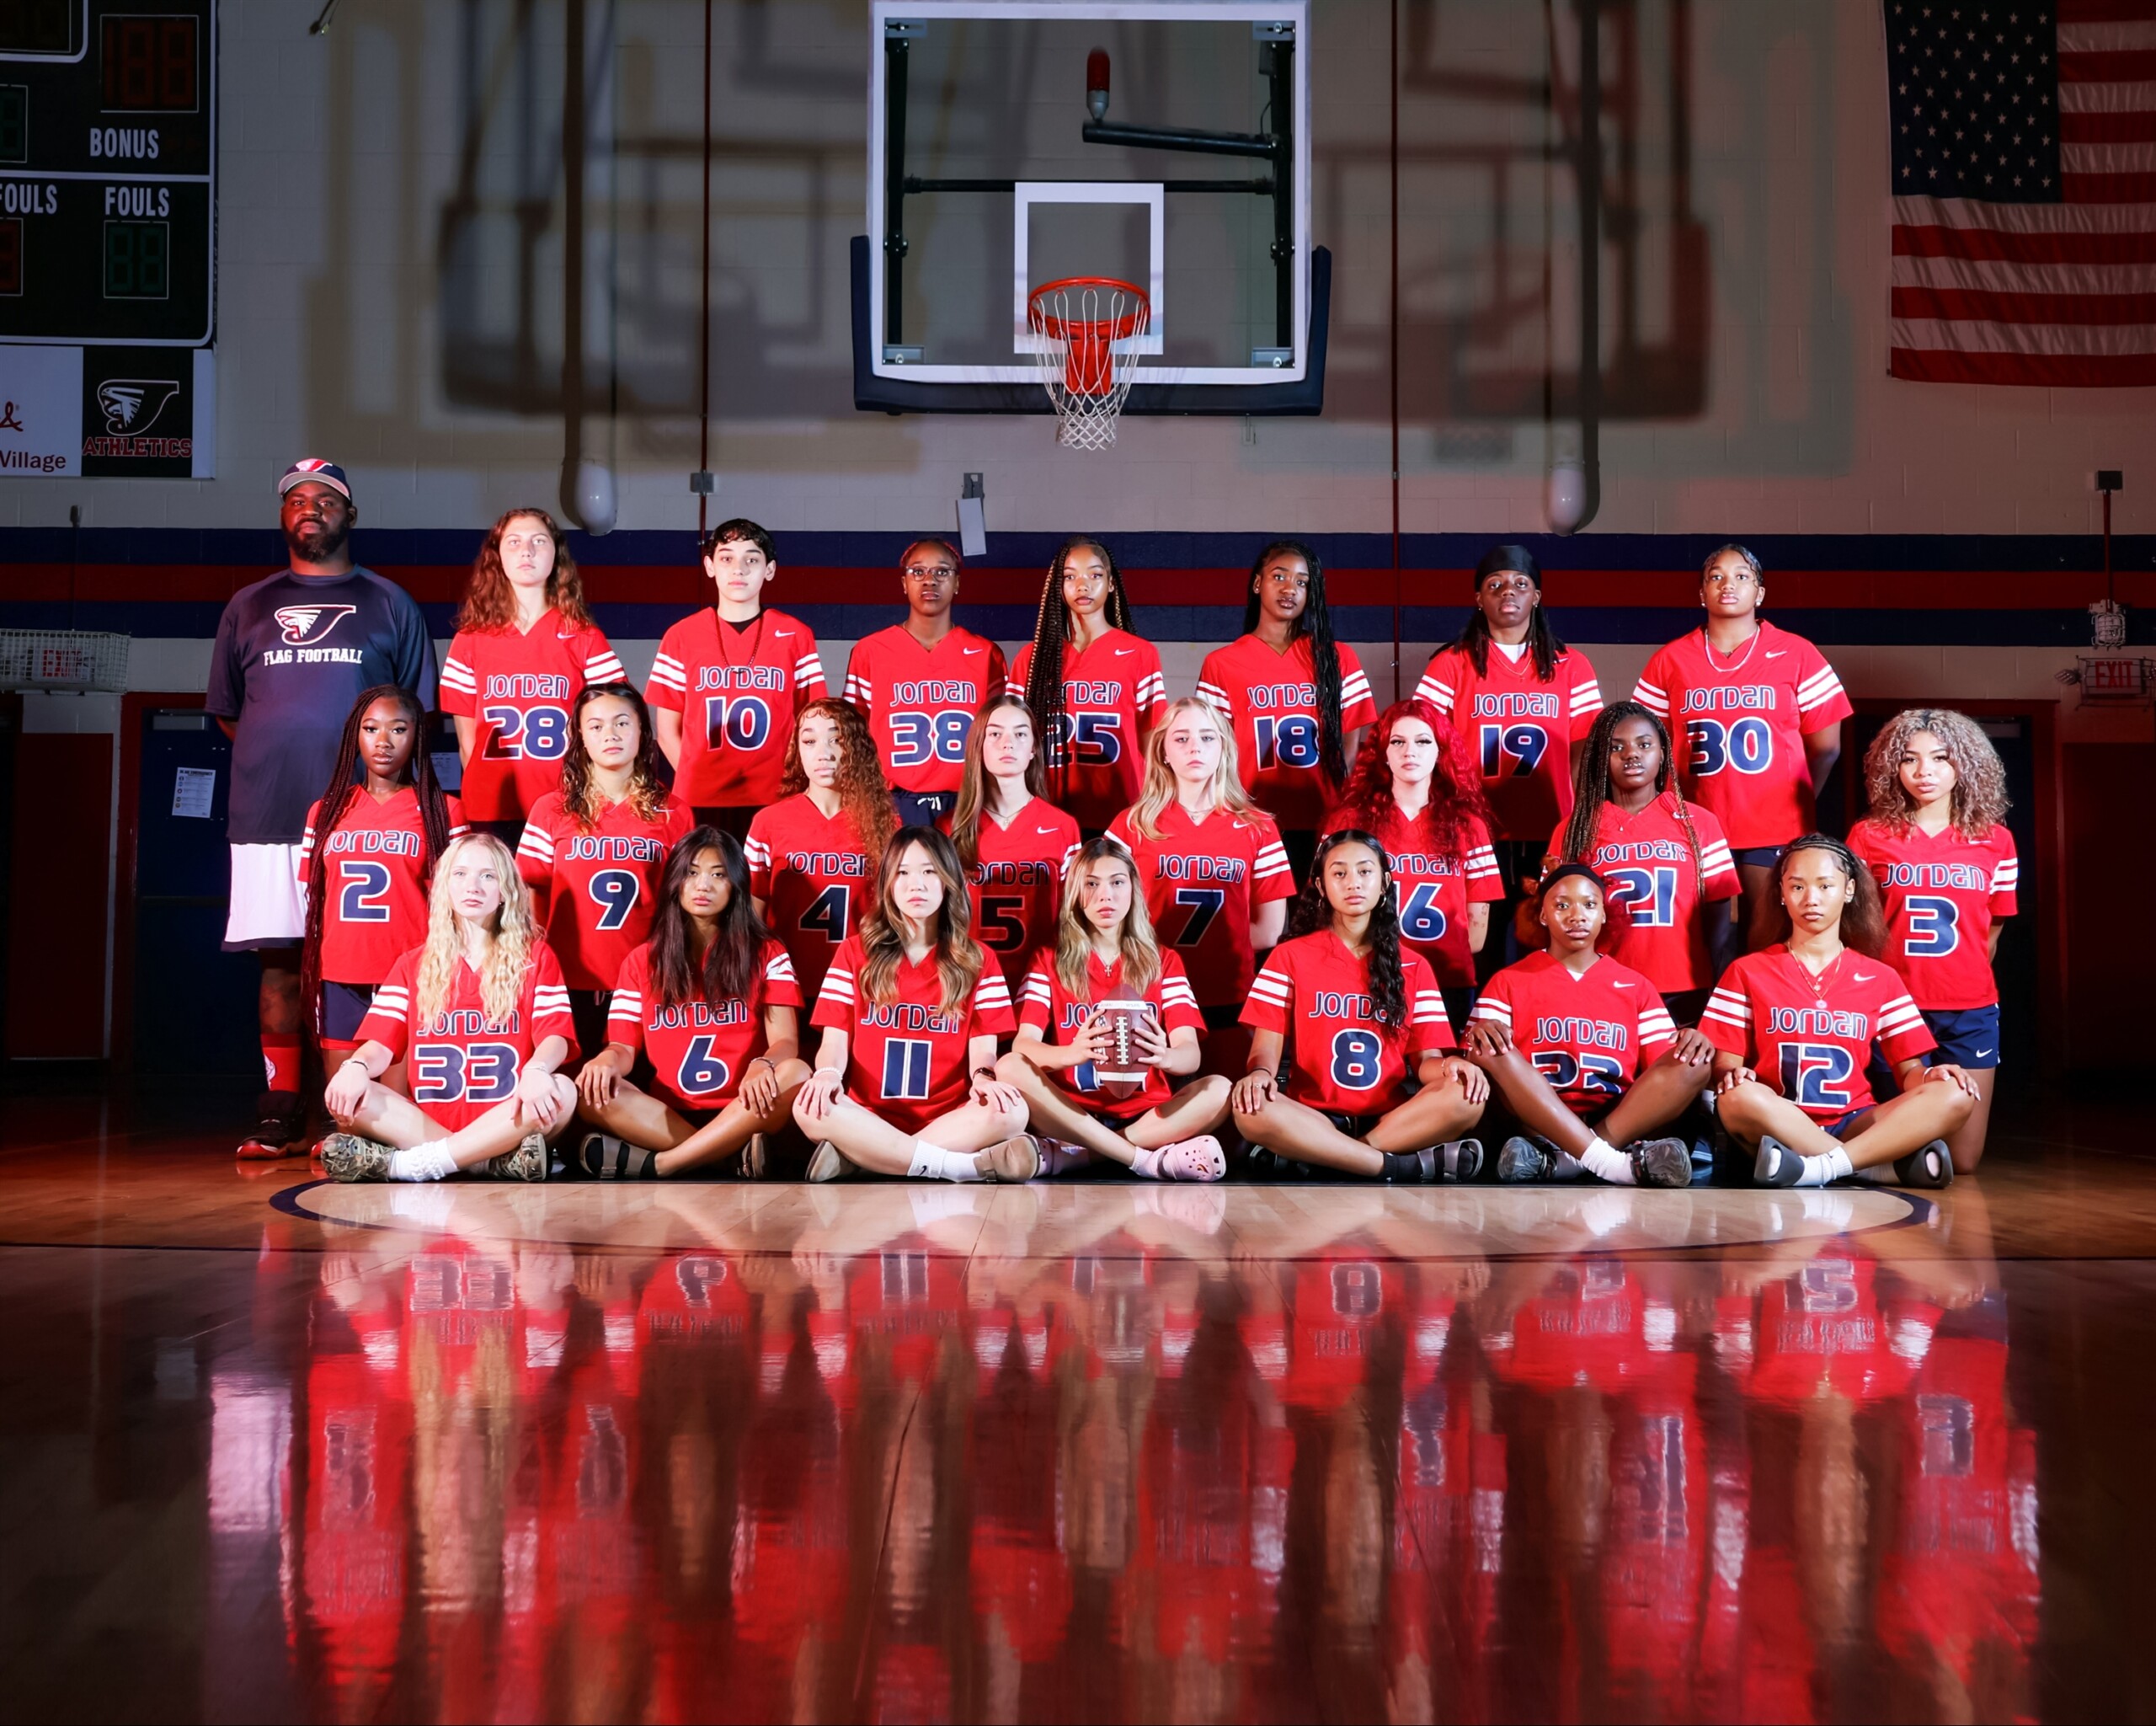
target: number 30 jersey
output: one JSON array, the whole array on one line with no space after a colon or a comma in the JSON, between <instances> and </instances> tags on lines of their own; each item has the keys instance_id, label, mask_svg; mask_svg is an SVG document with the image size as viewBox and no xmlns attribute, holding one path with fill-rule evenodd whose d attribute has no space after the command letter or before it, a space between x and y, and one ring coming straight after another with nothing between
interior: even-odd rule
<instances>
[{"instance_id":1,"label":"number 30 jersey","mask_svg":"<svg viewBox=\"0 0 2156 1726\"><path fill-rule=\"evenodd\" d=\"M512 820L526 816L547 793L558 787L568 738L570 707L584 686L626 680L626 669L596 625L571 626L551 608L526 633L514 629L459 631L451 643L440 676L441 711L476 722L470 760L463 770L462 794L471 818L484 821Z\"/></svg>"},{"instance_id":2,"label":"number 30 jersey","mask_svg":"<svg viewBox=\"0 0 2156 1726\"><path fill-rule=\"evenodd\" d=\"M1145 740L1167 702L1159 652L1150 641L1110 628L1082 652L1066 644L1064 660L1065 719L1058 735L1043 740L1050 798L1087 829L1101 829L1120 810L1135 801L1142 786ZM1030 641L1021 648L1011 671L1009 692L1024 698L1034 650Z\"/></svg>"},{"instance_id":3,"label":"number 30 jersey","mask_svg":"<svg viewBox=\"0 0 2156 1726\"><path fill-rule=\"evenodd\" d=\"M1595 673L1583 653L1570 649L1558 655L1549 682L1538 678L1531 650L1513 661L1499 646L1492 645L1481 673L1465 650L1447 647L1433 655L1415 692L1450 719L1462 751L1481 777L1497 838L1538 841L1569 813L1572 801L1571 749L1575 740L1586 738L1604 704Z\"/></svg>"},{"instance_id":4,"label":"number 30 jersey","mask_svg":"<svg viewBox=\"0 0 2156 1726\"><path fill-rule=\"evenodd\" d=\"M560 1036L575 1050L576 1033L561 969L551 947L542 943L534 947L515 1007L502 1023L486 1018L478 975L460 956L446 1000L428 1023L417 1023L417 975L423 949L416 947L400 958L386 981L378 986L356 1035L359 1042L377 1042L405 1063L411 1099L437 1125L454 1133L513 1096L524 1065L547 1037Z\"/></svg>"},{"instance_id":5,"label":"number 30 jersey","mask_svg":"<svg viewBox=\"0 0 2156 1726\"><path fill-rule=\"evenodd\" d=\"M801 988L811 997L819 990L834 956L869 907L878 863L869 856L845 810L827 818L804 792L758 810L752 819L744 847L752 895L767 906L767 924L792 958Z\"/></svg>"},{"instance_id":6,"label":"number 30 jersey","mask_svg":"<svg viewBox=\"0 0 2156 1726\"><path fill-rule=\"evenodd\" d=\"M1968 840L1951 826L1933 836L1912 826L1899 834L1868 818L1850 831L1849 844L1880 883L1889 931L1888 958L1903 974L1912 997L1924 1012L1959 1011L1992 1005L2000 999L1989 956L1989 941L1993 919L2016 914L2019 859L2008 828L1996 825L1979 840Z\"/></svg>"},{"instance_id":7,"label":"number 30 jersey","mask_svg":"<svg viewBox=\"0 0 2156 1726\"><path fill-rule=\"evenodd\" d=\"M1428 966L1412 950L1401 953L1407 1023L1389 1027L1377 1021L1369 992L1369 961L1355 957L1329 928L1282 943L1273 950L1252 986L1240 1022L1255 1030L1283 1033L1289 1043L1287 1096L1321 1111L1359 1115L1383 1114L1406 1100L1408 1066L1427 1054L1448 1052L1456 1046L1440 991Z\"/></svg>"},{"instance_id":8,"label":"number 30 jersey","mask_svg":"<svg viewBox=\"0 0 2156 1726\"><path fill-rule=\"evenodd\" d=\"M651 948L648 943L632 952L623 964L608 1008L607 1038L646 1056L652 1068L652 1091L662 1102L682 1110L713 1111L733 1100L748 1065L766 1052L765 1013L770 1006L800 1007L802 1002L792 965L782 945L767 939L756 971L744 997L714 1007L700 997L671 1006L659 1000L650 976Z\"/></svg>"},{"instance_id":9,"label":"number 30 jersey","mask_svg":"<svg viewBox=\"0 0 2156 1726\"><path fill-rule=\"evenodd\" d=\"M894 625L859 639L849 657L843 697L863 714L891 788L915 794L955 792L960 782L965 745L982 703L1004 691L1008 674L1001 647L965 629L954 628L932 648L925 646L902 625Z\"/></svg>"},{"instance_id":10,"label":"number 30 jersey","mask_svg":"<svg viewBox=\"0 0 2156 1726\"><path fill-rule=\"evenodd\" d=\"M404 953L424 940L427 928L430 882L424 869L424 833L415 789L407 786L383 803L362 790L350 801L334 831L319 832L320 801L308 808L296 871L303 892L308 881L312 852L318 845L324 853L326 904L323 926L321 973L323 981L363 986L381 983ZM467 832L465 814L457 798L446 800L451 840Z\"/></svg>"},{"instance_id":11,"label":"number 30 jersey","mask_svg":"<svg viewBox=\"0 0 2156 1726\"><path fill-rule=\"evenodd\" d=\"M1735 960L1716 986L1698 1027L1719 1049L1748 1061L1763 1082L1824 1124L1875 1103L1865 1072L1874 1044L1892 1068L1937 1046L1898 973L1891 965L1846 949L1817 978L1781 943Z\"/></svg>"},{"instance_id":12,"label":"number 30 jersey","mask_svg":"<svg viewBox=\"0 0 2156 1726\"><path fill-rule=\"evenodd\" d=\"M670 793L656 820L643 819L628 799L605 809L595 828L586 830L568 811L559 790L543 796L526 822L517 851L519 871L533 891L536 906L571 989L612 990L623 962L649 935L659 892L670 849L696 825L691 810Z\"/></svg>"},{"instance_id":13,"label":"number 30 jersey","mask_svg":"<svg viewBox=\"0 0 2156 1726\"><path fill-rule=\"evenodd\" d=\"M1639 1071L1674 1043L1676 1028L1653 985L1646 976L1607 956L1598 956L1583 974L1576 975L1561 961L1545 951L1497 971L1483 987L1470 1017L1501 1026L1563 1099L1576 1110L1592 1112L1612 1108L1631 1086Z\"/></svg>"}]
</instances>

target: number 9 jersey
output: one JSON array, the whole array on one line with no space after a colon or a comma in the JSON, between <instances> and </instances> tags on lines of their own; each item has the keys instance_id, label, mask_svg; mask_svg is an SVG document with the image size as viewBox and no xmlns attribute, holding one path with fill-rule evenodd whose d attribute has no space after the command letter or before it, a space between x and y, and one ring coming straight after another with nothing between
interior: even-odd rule
<instances>
[{"instance_id":1,"label":"number 9 jersey","mask_svg":"<svg viewBox=\"0 0 2156 1726\"><path fill-rule=\"evenodd\" d=\"M695 825L691 811L670 792L654 820L640 815L632 798L606 807L595 827L587 830L568 810L560 791L542 797L528 820L517 849L518 870L533 890L536 911L558 956L568 987L579 990L611 991L625 959L648 938L670 851Z\"/></svg>"},{"instance_id":2,"label":"number 9 jersey","mask_svg":"<svg viewBox=\"0 0 2156 1726\"><path fill-rule=\"evenodd\" d=\"M1875 1103L1865 1073L1874 1044L1892 1068L1937 1046L1898 973L1889 965L1845 948L1817 978L1781 943L1734 960L1715 988L1698 1027L1718 1049L1748 1063L1764 1083L1825 1125Z\"/></svg>"},{"instance_id":3,"label":"number 9 jersey","mask_svg":"<svg viewBox=\"0 0 2156 1726\"><path fill-rule=\"evenodd\" d=\"M1409 1065L1426 1055L1448 1053L1456 1046L1438 983L1423 960L1405 947L1401 953L1407 1023L1388 1027L1376 1020L1369 997L1368 960L1356 958L1329 928L1278 944L1257 975L1240 1022L1254 1030L1284 1033L1289 1045L1286 1095L1320 1111L1364 1116L1385 1113L1406 1100Z\"/></svg>"},{"instance_id":4,"label":"number 9 jersey","mask_svg":"<svg viewBox=\"0 0 2156 1726\"><path fill-rule=\"evenodd\" d=\"M1851 830L1848 843L1880 882L1889 933L1888 958L1902 973L1919 1009L1928 1012L1957 1012L1991 1006L2000 999L1988 952L1993 922L2017 911L2018 862L2013 836L2004 825L1996 825L1979 840L1967 839L1952 826L1930 836L1912 826L1899 834L1868 818Z\"/></svg>"},{"instance_id":5,"label":"number 9 jersey","mask_svg":"<svg viewBox=\"0 0 2156 1726\"><path fill-rule=\"evenodd\" d=\"M424 948L416 947L402 956L376 993L357 1033L357 1041L379 1043L406 1064L410 1098L438 1126L455 1133L513 1096L523 1068L542 1041L561 1036L574 1052L577 1034L560 966L550 946L535 945L522 981L517 1004L504 1023L487 1022L478 976L466 959L458 958L446 1001L429 1024L415 1024L417 976Z\"/></svg>"}]
</instances>

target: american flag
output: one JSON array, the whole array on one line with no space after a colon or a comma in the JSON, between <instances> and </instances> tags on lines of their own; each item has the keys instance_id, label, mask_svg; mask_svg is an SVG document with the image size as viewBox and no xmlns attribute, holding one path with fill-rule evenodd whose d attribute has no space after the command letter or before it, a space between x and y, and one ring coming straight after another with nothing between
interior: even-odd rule
<instances>
[{"instance_id":1,"label":"american flag","mask_svg":"<svg viewBox=\"0 0 2156 1726\"><path fill-rule=\"evenodd\" d=\"M1893 194L1890 367L1892 376L1919 381L2087 387L2156 385L2156 0L2049 0L2049 3L1936 3L1885 0Z\"/></svg>"}]
</instances>

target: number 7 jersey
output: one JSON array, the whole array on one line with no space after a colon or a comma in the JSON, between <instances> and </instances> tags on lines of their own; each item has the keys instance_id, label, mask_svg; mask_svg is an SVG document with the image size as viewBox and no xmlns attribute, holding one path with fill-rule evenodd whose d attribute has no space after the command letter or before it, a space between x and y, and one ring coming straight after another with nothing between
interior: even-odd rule
<instances>
[{"instance_id":1,"label":"number 7 jersey","mask_svg":"<svg viewBox=\"0 0 2156 1726\"><path fill-rule=\"evenodd\" d=\"M1762 1082L1823 1124L1875 1103L1865 1074L1874 1044L1892 1068L1935 1048L1935 1041L1893 967L1847 948L1816 978L1782 943L1735 960L1716 986L1698 1027L1718 1049L1748 1063Z\"/></svg>"}]
</instances>

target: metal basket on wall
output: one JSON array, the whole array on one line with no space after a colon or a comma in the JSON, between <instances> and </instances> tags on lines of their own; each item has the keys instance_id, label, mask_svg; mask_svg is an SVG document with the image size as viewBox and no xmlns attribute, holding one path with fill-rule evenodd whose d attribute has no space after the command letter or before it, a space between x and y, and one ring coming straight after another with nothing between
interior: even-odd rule
<instances>
[{"instance_id":1,"label":"metal basket on wall","mask_svg":"<svg viewBox=\"0 0 2156 1726\"><path fill-rule=\"evenodd\" d=\"M126 689L131 636L125 633L56 629L0 629L0 688L121 692Z\"/></svg>"}]
</instances>

